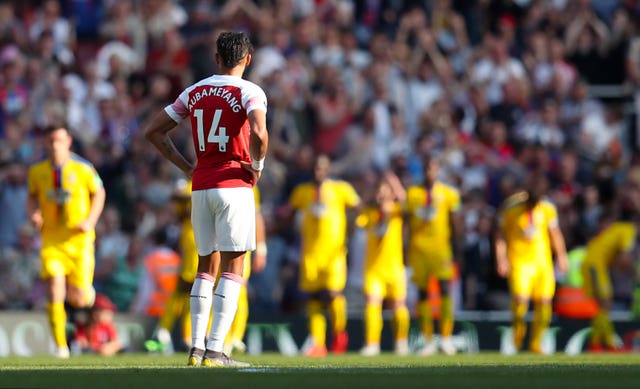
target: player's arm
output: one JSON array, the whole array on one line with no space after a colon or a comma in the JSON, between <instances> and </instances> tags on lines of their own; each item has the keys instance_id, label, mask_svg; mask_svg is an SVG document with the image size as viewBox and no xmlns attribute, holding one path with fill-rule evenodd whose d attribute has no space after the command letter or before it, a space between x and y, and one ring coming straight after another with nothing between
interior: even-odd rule
<instances>
[{"instance_id":1,"label":"player's arm","mask_svg":"<svg viewBox=\"0 0 640 389\"><path fill-rule=\"evenodd\" d=\"M266 265L267 248L266 241L266 230L264 218L262 212L256 209L256 249L253 254L252 261L252 272L259 272L263 270Z\"/></svg>"},{"instance_id":2,"label":"player's arm","mask_svg":"<svg viewBox=\"0 0 640 389\"><path fill-rule=\"evenodd\" d=\"M250 166L253 173L257 181L260 177L267 151L269 138L268 135L266 121L266 111L259 109L254 109L249 112L248 117L250 125L250 153L252 162Z\"/></svg>"},{"instance_id":3,"label":"player's arm","mask_svg":"<svg viewBox=\"0 0 640 389\"><path fill-rule=\"evenodd\" d=\"M550 242L554 253L556 257L556 262L559 273L567 273L569 266L568 258L565 241L561 230L558 224L556 223L549 227Z\"/></svg>"},{"instance_id":4,"label":"player's arm","mask_svg":"<svg viewBox=\"0 0 640 389\"><path fill-rule=\"evenodd\" d=\"M106 197L106 193L104 187L100 186L91 196L90 203L90 208L89 213L86 219L78 225L78 228L84 232L92 230L96 225L104 207Z\"/></svg>"},{"instance_id":5,"label":"player's arm","mask_svg":"<svg viewBox=\"0 0 640 389\"><path fill-rule=\"evenodd\" d=\"M43 219L38 200L38 197L36 193L31 193L27 198L26 206L27 208L27 214L30 220L36 228L41 229L43 224Z\"/></svg>"},{"instance_id":6,"label":"player's arm","mask_svg":"<svg viewBox=\"0 0 640 389\"><path fill-rule=\"evenodd\" d=\"M450 223L452 242L452 248L454 259L461 268L464 264L464 250L463 246L464 242L463 230L464 226L462 213L460 209L450 212Z\"/></svg>"},{"instance_id":7,"label":"player's arm","mask_svg":"<svg viewBox=\"0 0 640 389\"><path fill-rule=\"evenodd\" d=\"M503 221L499 221L494 233L494 247L496 259L496 269L499 275L503 277L507 277L510 272L510 265L508 260L507 251L507 245L505 236L502 225Z\"/></svg>"},{"instance_id":8,"label":"player's arm","mask_svg":"<svg viewBox=\"0 0 640 389\"><path fill-rule=\"evenodd\" d=\"M34 169L29 169L27 182L28 184L28 194L26 202L26 207L27 215L32 224L39 230L43 227L43 219L38 198L38 187L36 179L36 174Z\"/></svg>"},{"instance_id":9,"label":"player's arm","mask_svg":"<svg viewBox=\"0 0 640 389\"><path fill-rule=\"evenodd\" d=\"M154 117L145 132L145 138L153 144L161 153L167 159L184 172L187 177L191 177L193 172L194 167L176 147L173 141L167 134L176 127L176 121L167 114L166 110L162 110Z\"/></svg>"}]
</instances>

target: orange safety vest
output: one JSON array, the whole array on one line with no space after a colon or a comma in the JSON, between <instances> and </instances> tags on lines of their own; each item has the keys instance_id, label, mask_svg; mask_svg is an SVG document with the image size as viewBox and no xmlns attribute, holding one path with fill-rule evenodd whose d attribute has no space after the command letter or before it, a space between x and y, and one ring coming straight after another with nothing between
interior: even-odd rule
<instances>
[{"instance_id":1,"label":"orange safety vest","mask_svg":"<svg viewBox=\"0 0 640 389\"><path fill-rule=\"evenodd\" d=\"M155 288L150 297L148 305L145 311L147 315L157 317L161 316L164 310L166 304L177 285L180 262L180 255L171 249L165 248L154 249L144 260L148 273L154 282Z\"/></svg>"},{"instance_id":2,"label":"orange safety vest","mask_svg":"<svg viewBox=\"0 0 640 389\"><path fill-rule=\"evenodd\" d=\"M583 289L579 287L562 286L557 289L554 304L554 312L560 316L575 319L591 319L597 315L599 308L598 304L595 299L587 297Z\"/></svg>"}]
</instances>

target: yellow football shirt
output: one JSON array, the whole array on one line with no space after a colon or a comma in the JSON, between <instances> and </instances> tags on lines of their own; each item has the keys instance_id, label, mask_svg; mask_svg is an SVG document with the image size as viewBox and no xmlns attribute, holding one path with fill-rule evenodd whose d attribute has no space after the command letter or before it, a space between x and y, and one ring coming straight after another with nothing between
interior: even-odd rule
<instances>
[{"instance_id":1,"label":"yellow football shirt","mask_svg":"<svg viewBox=\"0 0 640 389\"><path fill-rule=\"evenodd\" d=\"M583 264L588 265L600 265L609 266L615 259L618 253L625 252L629 252L634 249L636 234L636 229L634 224L630 222L615 222L601 232L590 240L587 246Z\"/></svg>"},{"instance_id":2,"label":"yellow football shirt","mask_svg":"<svg viewBox=\"0 0 640 389\"><path fill-rule=\"evenodd\" d=\"M410 244L410 257L427 255L450 259L452 255L451 238L451 225L450 214L459 211L461 205L459 192L454 188L443 183L437 181L429 191L423 186L412 186L407 190L406 210L409 215L409 223L411 235Z\"/></svg>"},{"instance_id":3,"label":"yellow football shirt","mask_svg":"<svg viewBox=\"0 0 640 389\"><path fill-rule=\"evenodd\" d=\"M78 233L76 226L88 217L91 205L91 196L103 186L102 180L90 162L72 153L71 158L61 167L53 166L49 160L45 160L30 167L28 175L28 188L30 195L36 195L43 219L42 236L44 241L63 241ZM90 235L95 236L95 232L91 230Z\"/></svg>"},{"instance_id":4,"label":"yellow football shirt","mask_svg":"<svg viewBox=\"0 0 640 389\"><path fill-rule=\"evenodd\" d=\"M388 272L403 268L403 214L402 205L395 203L391 213L385 217L377 207L366 207L356 220L356 225L366 230L367 234L367 240L365 262L364 266L365 272Z\"/></svg>"},{"instance_id":5,"label":"yellow football shirt","mask_svg":"<svg viewBox=\"0 0 640 389\"><path fill-rule=\"evenodd\" d=\"M552 264L552 256L549 233L549 229L558 226L557 210L552 203L546 200L542 200L529 210L525 201L512 201L504 207L499 219L499 225L505 237L507 248L507 255L510 263L533 264Z\"/></svg>"},{"instance_id":6,"label":"yellow football shirt","mask_svg":"<svg viewBox=\"0 0 640 389\"><path fill-rule=\"evenodd\" d=\"M360 198L353 187L346 181L326 179L319 186L314 183L299 184L293 191L288 202L292 208L301 212L302 222L302 255L325 253L343 249L346 241L346 209L357 206L360 202Z\"/></svg>"}]
</instances>

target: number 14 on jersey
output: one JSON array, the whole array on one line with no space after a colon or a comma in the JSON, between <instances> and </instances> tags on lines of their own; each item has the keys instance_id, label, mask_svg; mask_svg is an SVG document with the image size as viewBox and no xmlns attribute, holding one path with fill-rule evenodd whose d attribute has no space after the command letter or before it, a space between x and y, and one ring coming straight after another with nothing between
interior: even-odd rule
<instances>
[{"instance_id":1,"label":"number 14 on jersey","mask_svg":"<svg viewBox=\"0 0 640 389\"><path fill-rule=\"evenodd\" d=\"M229 136L226 135L226 127L219 127L221 117L223 109L219 109L215 110L212 122L208 134L205 144L204 121L204 113L203 109L196 109L194 112L194 117L196 118L198 145L200 151L205 151L206 147L206 143L217 143L220 152L226 152L226 145L229 140Z\"/></svg>"}]
</instances>

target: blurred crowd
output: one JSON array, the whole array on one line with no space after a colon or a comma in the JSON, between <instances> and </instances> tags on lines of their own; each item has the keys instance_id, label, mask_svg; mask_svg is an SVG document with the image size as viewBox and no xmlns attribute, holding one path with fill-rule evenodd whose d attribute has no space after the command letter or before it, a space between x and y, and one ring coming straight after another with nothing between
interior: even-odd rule
<instances>
[{"instance_id":1,"label":"blurred crowd","mask_svg":"<svg viewBox=\"0 0 640 389\"><path fill-rule=\"evenodd\" d=\"M333 176L350 181L366 202L371 198L377 174L391 168L407 186L422 180L422 157L435 153L442 162L442 180L461 189L465 226L465 260L460 277L461 309L507 309L507 283L496 276L489 237L496 207L535 169L547 172L553 185L549 195L558 207L561 224L569 249L582 246L597 229L601 214L611 212L624 185L640 185L638 114L640 103L640 0L359 0L235 0L231 1L147 0L0 1L0 309L41 309L45 292L39 282L38 233L28 224L25 209L27 167L44 156L39 134L46 125L63 119L74 133L76 151L95 165L107 190L107 207L97 227L95 287L109 296L122 312L139 309L134 302L144 257L156 244L156 231L164 231L164 245L176 247L180 225L170 198L184 178L149 145L142 133L152 114L173 101L184 87L215 72L212 44L221 30L243 30L250 34L256 49L247 77L262 86L268 96L270 148L260 187L268 235L268 267L250 281L254 308L259 311L295 311L301 308L296 276L299 242L295 227L284 222L283 210L293 186L311 178L314 153L327 153L333 161ZM351 235L348 289L358 290L364 241L357 229ZM617 304L628 307L633 279L614 274ZM179 147L192 152L191 132L186 122L172 133Z\"/></svg>"}]
</instances>

